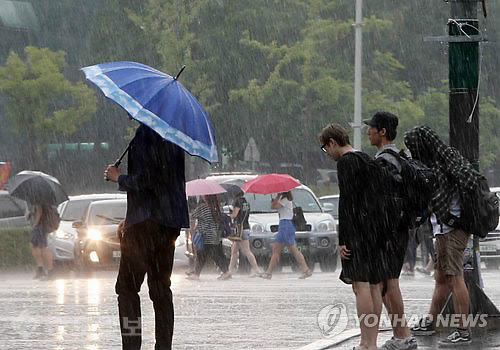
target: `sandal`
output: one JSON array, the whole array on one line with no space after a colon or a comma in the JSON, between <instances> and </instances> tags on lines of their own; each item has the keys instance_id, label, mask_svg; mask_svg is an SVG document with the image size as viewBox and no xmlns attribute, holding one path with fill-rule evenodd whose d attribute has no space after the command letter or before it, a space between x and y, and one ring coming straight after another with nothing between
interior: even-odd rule
<instances>
[{"instance_id":1,"label":"sandal","mask_svg":"<svg viewBox=\"0 0 500 350\"><path fill-rule=\"evenodd\" d=\"M269 280L271 280L272 276L272 274L270 273L261 273L263 274L259 274L258 277Z\"/></svg>"},{"instance_id":2,"label":"sandal","mask_svg":"<svg viewBox=\"0 0 500 350\"><path fill-rule=\"evenodd\" d=\"M313 272L309 269L304 272L297 278L301 279L305 279L311 277L313 273L311 273Z\"/></svg>"}]
</instances>

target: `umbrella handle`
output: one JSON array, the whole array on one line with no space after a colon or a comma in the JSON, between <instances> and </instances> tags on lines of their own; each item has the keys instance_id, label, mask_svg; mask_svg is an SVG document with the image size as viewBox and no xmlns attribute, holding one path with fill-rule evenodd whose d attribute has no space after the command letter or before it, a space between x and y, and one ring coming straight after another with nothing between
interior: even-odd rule
<instances>
[{"instance_id":1,"label":"umbrella handle","mask_svg":"<svg viewBox=\"0 0 500 350\"><path fill-rule=\"evenodd\" d=\"M122 160L129 150L131 146L130 143L129 144L125 150L121 155L115 162L113 165L113 167L118 168L120 165L122 161ZM107 178L104 180L109 181L109 179Z\"/></svg>"}]
</instances>

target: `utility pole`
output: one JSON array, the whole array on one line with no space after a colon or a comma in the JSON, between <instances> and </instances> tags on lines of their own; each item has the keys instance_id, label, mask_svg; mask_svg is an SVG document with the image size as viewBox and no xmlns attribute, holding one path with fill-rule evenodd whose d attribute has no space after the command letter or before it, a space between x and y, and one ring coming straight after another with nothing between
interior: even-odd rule
<instances>
[{"instance_id":1,"label":"utility pole","mask_svg":"<svg viewBox=\"0 0 500 350\"><path fill-rule=\"evenodd\" d=\"M479 171L479 106L480 54L479 42L484 40L479 30L478 9L478 2L483 2L483 13L486 17L486 9L485 0L448 0L451 7L448 23L448 36L425 38L426 41L449 42L449 113L450 145L456 148ZM479 245L478 239L474 237L472 248L472 266L464 269L464 278L469 292L470 306L470 313L474 315L479 314L488 315L491 319L500 317L500 312L482 290L480 278ZM453 314L453 304L451 294L441 314Z\"/></svg>"},{"instance_id":2,"label":"utility pole","mask_svg":"<svg viewBox=\"0 0 500 350\"><path fill-rule=\"evenodd\" d=\"M356 21L354 25L355 29L355 68L354 101L354 122L352 126L354 130L354 134L353 145L356 150L361 150L361 124L362 102L361 100L362 96L361 89L362 91L362 0L356 0Z\"/></svg>"}]
</instances>

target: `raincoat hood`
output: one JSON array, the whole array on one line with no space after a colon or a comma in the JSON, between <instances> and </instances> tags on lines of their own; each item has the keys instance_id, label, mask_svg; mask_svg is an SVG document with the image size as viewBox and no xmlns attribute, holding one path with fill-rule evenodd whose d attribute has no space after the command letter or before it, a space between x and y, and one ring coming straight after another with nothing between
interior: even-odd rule
<instances>
[{"instance_id":1,"label":"raincoat hood","mask_svg":"<svg viewBox=\"0 0 500 350\"><path fill-rule=\"evenodd\" d=\"M411 152L412 158L419 160L429 166L436 160L436 155L440 154L440 150L445 150L448 146L444 144L435 131L426 126L418 126L406 132L404 138L404 142L409 151Z\"/></svg>"}]
</instances>

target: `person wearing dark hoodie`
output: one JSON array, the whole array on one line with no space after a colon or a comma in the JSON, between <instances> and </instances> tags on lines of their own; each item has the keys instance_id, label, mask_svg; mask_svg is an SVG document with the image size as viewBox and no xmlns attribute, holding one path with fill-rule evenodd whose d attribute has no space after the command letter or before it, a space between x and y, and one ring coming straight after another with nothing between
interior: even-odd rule
<instances>
[{"instance_id":1,"label":"person wearing dark hoodie","mask_svg":"<svg viewBox=\"0 0 500 350\"><path fill-rule=\"evenodd\" d=\"M404 311L404 304L399 284L399 279L408 246L409 238L409 229L407 221L401 220L401 224L398 224L393 232L386 232L387 242L387 266L388 278L386 284L387 291L383 299L384 304L391 319L391 323L393 327L393 337L386 342L380 349L395 350L401 349L403 350L416 349L418 345L415 337L410 335ZM391 113L387 112L377 112L370 119L363 122L368 126L367 135L371 144L377 148L375 158L379 164L400 179L402 166L394 153L399 153L399 150L394 143L397 135L398 117ZM398 191L401 185L399 183L390 190L395 197L399 196ZM380 193L379 199L383 200L384 193ZM392 220L399 220L397 217Z\"/></svg>"},{"instance_id":2,"label":"person wearing dark hoodie","mask_svg":"<svg viewBox=\"0 0 500 350\"><path fill-rule=\"evenodd\" d=\"M471 333L464 322L469 312L469 296L463 274L463 258L469 235L459 224L454 224L461 215L461 206L460 197L464 192L474 190L478 185L479 174L475 172L469 162L455 149L445 144L433 130L426 126L419 126L410 130L405 134L404 141L413 158L419 160L432 170L436 178L436 184L431 202L433 231L436 243L435 286L428 315L420 320L412 329L414 335L431 335L435 333L436 320L438 315L444 306L450 293L452 294L455 314L459 316L458 321L458 328L443 340L439 342L439 346L457 346L471 343ZM453 222L450 218L454 218Z\"/></svg>"}]
</instances>

